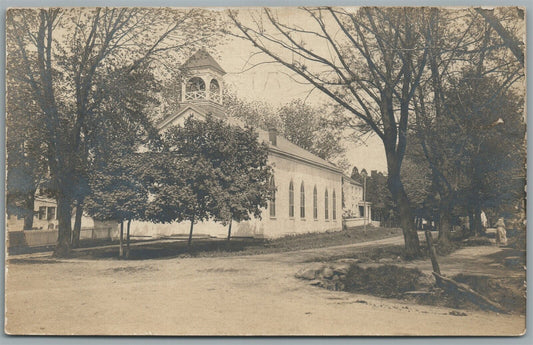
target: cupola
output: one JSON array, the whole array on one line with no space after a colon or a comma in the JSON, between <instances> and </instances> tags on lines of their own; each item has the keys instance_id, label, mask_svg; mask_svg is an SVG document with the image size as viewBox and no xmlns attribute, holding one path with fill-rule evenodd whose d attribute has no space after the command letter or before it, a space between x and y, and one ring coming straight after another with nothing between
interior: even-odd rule
<instances>
[{"instance_id":1,"label":"cupola","mask_svg":"<svg viewBox=\"0 0 533 345\"><path fill-rule=\"evenodd\" d=\"M181 91L181 104L207 104L213 106L222 106L222 101L223 87L222 78L226 73L222 68L205 49L200 49L185 62L180 68L183 75L183 79Z\"/></svg>"}]
</instances>

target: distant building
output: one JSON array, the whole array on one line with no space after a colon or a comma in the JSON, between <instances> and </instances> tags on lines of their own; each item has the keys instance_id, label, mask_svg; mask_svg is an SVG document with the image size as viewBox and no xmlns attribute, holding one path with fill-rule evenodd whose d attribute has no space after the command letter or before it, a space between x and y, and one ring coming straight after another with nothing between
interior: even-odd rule
<instances>
[{"instance_id":1,"label":"distant building","mask_svg":"<svg viewBox=\"0 0 533 345\"><path fill-rule=\"evenodd\" d=\"M347 224L350 226L364 224L365 220L369 225L371 221L371 203L364 201L364 191L363 186L364 185L345 175L343 177L343 201L344 217L351 220Z\"/></svg>"}]
</instances>

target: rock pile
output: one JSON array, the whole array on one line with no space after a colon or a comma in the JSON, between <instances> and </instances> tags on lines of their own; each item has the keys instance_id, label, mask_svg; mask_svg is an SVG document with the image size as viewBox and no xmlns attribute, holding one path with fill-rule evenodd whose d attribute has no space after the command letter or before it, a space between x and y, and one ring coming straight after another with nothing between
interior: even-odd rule
<instances>
[{"instance_id":1,"label":"rock pile","mask_svg":"<svg viewBox=\"0 0 533 345\"><path fill-rule=\"evenodd\" d=\"M331 290L335 290L339 291L344 290L344 280L351 264L358 263L359 260L355 259L343 259L331 264L317 264L311 267L303 269L297 272L295 276L300 279L309 280L310 284Z\"/></svg>"}]
</instances>

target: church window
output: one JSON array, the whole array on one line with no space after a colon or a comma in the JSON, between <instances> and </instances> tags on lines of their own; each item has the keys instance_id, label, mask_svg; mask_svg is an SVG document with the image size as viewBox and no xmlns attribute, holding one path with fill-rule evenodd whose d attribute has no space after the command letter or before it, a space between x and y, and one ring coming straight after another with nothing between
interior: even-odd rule
<instances>
[{"instance_id":1,"label":"church window","mask_svg":"<svg viewBox=\"0 0 533 345\"><path fill-rule=\"evenodd\" d=\"M335 190L333 190L332 197L332 216L333 220L336 220L336 195Z\"/></svg>"},{"instance_id":2,"label":"church window","mask_svg":"<svg viewBox=\"0 0 533 345\"><path fill-rule=\"evenodd\" d=\"M329 214L328 197L328 192L326 188L325 193L325 198L324 196L325 205L325 218L326 220L329 219Z\"/></svg>"},{"instance_id":3,"label":"church window","mask_svg":"<svg viewBox=\"0 0 533 345\"><path fill-rule=\"evenodd\" d=\"M293 183L291 180L289 187L289 217L294 217L294 188Z\"/></svg>"},{"instance_id":4,"label":"church window","mask_svg":"<svg viewBox=\"0 0 533 345\"><path fill-rule=\"evenodd\" d=\"M276 201L275 199L276 195L276 190L274 178L273 176L270 181L270 189L272 194L271 195L271 200L269 201L269 205L270 217L275 217L276 215Z\"/></svg>"},{"instance_id":5,"label":"church window","mask_svg":"<svg viewBox=\"0 0 533 345\"><path fill-rule=\"evenodd\" d=\"M305 218L305 191L304 184L302 181L300 191L300 216L301 218Z\"/></svg>"},{"instance_id":6,"label":"church window","mask_svg":"<svg viewBox=\"0 0 533 345\"><path fill-rule=\"evenodd\" d=\"M314 219L317 219L318 217L317 200L317 189L315 184L313 192L313 215Z\"/></svg>"}]
</instances>

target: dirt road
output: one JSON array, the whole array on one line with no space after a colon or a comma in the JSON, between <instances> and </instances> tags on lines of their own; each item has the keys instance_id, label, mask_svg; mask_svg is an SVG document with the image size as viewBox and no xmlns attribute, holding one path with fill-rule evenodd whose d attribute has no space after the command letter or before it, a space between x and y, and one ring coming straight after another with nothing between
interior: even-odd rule
<instances>
[{"instance_id":1,"label":"dirt road","mask_svg":"<svg viewBox=\"0 0 533 345\"><path fill-rule=\"evenodd\" d=\"M6 332L14 334L147 335L356 335L518 335L524 331L525 317L518 315L501 315L485 312L467 312L467 316L450 316L451 309L405 304L400 301L326 290L311 285L294 277L295 272L309 264L304 261L317 256L356 250L397 241L391 238L362 244L266 255L207 258L166 259L135 261L97 260L43 260L38 263L10 263L7 271L6 294ZM468 255L458 250L458 255ZM441 269L447 269L444 262Z\"/></svg>"}]
</instances>

